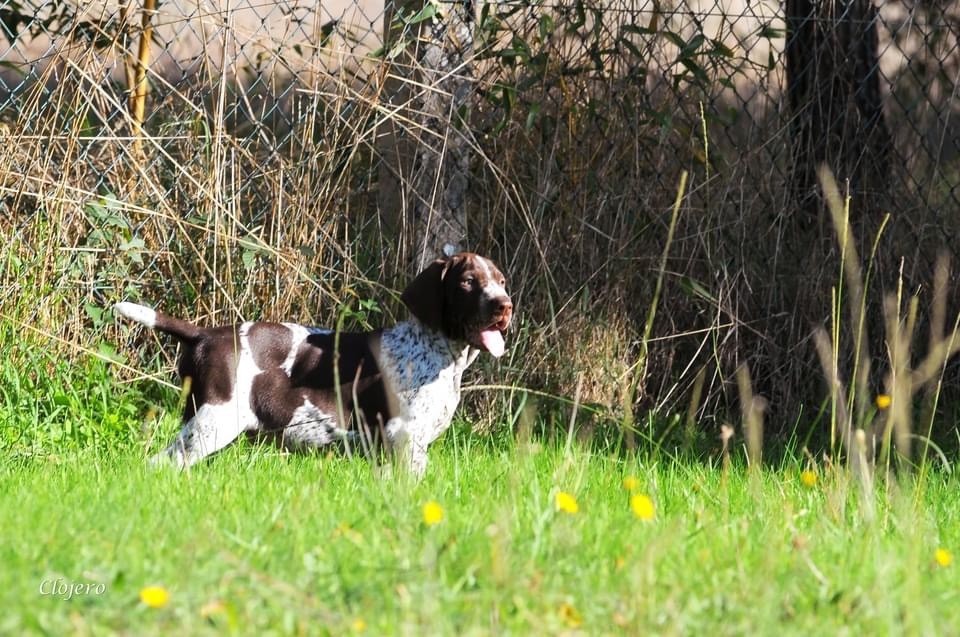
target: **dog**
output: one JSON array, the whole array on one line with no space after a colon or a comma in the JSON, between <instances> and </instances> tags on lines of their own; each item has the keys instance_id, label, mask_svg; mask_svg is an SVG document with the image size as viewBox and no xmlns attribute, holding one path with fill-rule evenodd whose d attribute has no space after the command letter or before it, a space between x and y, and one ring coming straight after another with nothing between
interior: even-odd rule
<instances>
[{"instance_id":1,"label":"dog","mask_svg":"<svg viewBox=\"0 0 960 637\"><path fill-rule=\"evenodd\" d=\"M153 462L169 460L182 470L228 445L243 433L272 438L286 449L306 449L361 442L383 447L419 477L427 467L427 447L448 428L460 399L461 375L483 350L498 358L505 353L505 336L513 314L513 304L507 292L505 276L491 260L473 253L461 253L434 261L413 279L400 296L412 318L385 329L359 333L334 331L290 323L250 322L230 326L202 327L138 304L123 302L114 307L119 315L175 337L182 344L178 368L180 378L191 379L180 433Z\"/></svg>"}]
</instances>

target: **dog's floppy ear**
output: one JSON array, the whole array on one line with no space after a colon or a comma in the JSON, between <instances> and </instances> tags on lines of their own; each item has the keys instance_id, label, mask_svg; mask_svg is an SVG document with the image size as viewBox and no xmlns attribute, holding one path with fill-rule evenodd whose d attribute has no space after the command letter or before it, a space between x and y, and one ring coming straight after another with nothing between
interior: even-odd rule
<instances>
[{"instance_id":1,"label":"dog's floppy ear","mask_svg":"<svg viewBox=\"0 0 960 637\"><path fill-rule=\"evenodd\" d=\"M449 258L442 258L434 261L415 278L406 288L402 294L401 299L410 311L421 323L434 330L441 330L443 326L443 280L450 262Z\"/></svg>"}]
</instances>

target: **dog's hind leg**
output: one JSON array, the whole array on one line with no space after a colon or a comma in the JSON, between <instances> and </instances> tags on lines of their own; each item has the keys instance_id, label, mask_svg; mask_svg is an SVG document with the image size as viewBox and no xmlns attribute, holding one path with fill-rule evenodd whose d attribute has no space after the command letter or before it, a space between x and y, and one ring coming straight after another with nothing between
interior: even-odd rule
<instances>
[{"instance_id":1,"label":"dog's hind leg","mask_svg":"<svg viewBox=\"0 0 960 637\"><path fill-rule=\"evenodd\" d=\"M249 410L240 409L232 402L218 405L203 404L184 425L172 443L162 452L151 459L152 464L161 464L168 460L181 469L187 468L203 458L220 450L232 442L241 434L256 427L257 420Z\"/></svg>"}]
</instances>

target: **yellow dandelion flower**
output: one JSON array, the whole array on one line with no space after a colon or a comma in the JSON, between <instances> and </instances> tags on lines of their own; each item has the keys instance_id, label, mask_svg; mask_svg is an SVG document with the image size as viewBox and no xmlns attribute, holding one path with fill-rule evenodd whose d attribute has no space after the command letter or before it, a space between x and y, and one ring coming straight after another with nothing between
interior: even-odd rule
<instances>
[{"instance_id":1,"label":"yellow dandelion flower","mask_svg":"<svg viewBox=\"0 0 960 637\"><path fill-rule=\"evenodd\" d=\"M891 396L887 394L882 393L877 395L875 399L875 403L877 408L882 411L887 409L891 406L892 402Z\"/></svg>"},{"instance_id":2,"label":"yellow dandelion flower","mask_svg":"<svg viewBox=\"0 0 960 637\"><path fill-rule=\"evenodd\" d=\"M562 621L569 627L574 628L579 627L582 623L582 617L575 607L566 601L559 606L558 613Z\"/></svg>"},{"instance_id":3,"label":"yellow dandelion flower","mask_svg":"<svg viewBox=\"0 0 960 637\"><path fill-rule=\"evenodd\" d=\"M161 586L148 586L141 589L139 595L140 601L148 607L157 609L165 607L169 603L170 595L168 590Z\"/></svg>"},{"instance_id":4,"label":"yellow dandelion flower","mask_svg":"<svg viewBox=\"0 0 960 637\"><path fill-rule=\"evenodd\" d=\"M444 518L444 510L440 504L432 500L422 504L422 513L424 525L432 526L440 523Z\"/></svg>"},{"instance_id":5,"label":"yellow dandelion flower","mask_svg":"<svg viewBox=\"0 0 960 637\"><path fill-rule=\"evenodd\" d=\"M649 521L655 519L655 504L649 496L642 494L633 494L630 498L630 507L636 517L645 521Z\"/></svg>"},{"instance_id":6,"label":"yellow dandelion flower","mask_svg":"<svg viewBox=\"0 0 960 637\"><path fill-rule=\"evenodd\" d=\"M803 470L800 475L800 480L802 484L806 487L811 488L815 486L817 482L817 475L814 471L810 470Z\"/></svg>"},{"instance_id":7,"label":"yellow dandelion flower","mask_svg":"<svg viewBox=\"0 0 960 637\"><path fill-rule=\"evenodd\" d=\"M639 485L639 481L636 477L631 475L624 478L622 482L623 486L628 492L632 492L638 489Z\"/></svg>"},{"instance_id":8,"label":"yellow dandelion flower","mask_svg":"<svg viewBox=\"0 0 960 637\"><path fill-rule=\"evenodd\" d=\"M361 618L355 618L351 624L351 629L354 631L352 632L361 633L367 630L367 625L365 621Z\"/></svg>"},{"instance_id":9,"label":"yellow dandelion flower","mask_svg":"<svg viewBox=\"0 0 960 637\"><path fill-rule=\"evenodd\" d=\"M934 553L934 559L937 565L944 568L949 567L952 563L953 557L951 552L944 548L938 548Z\"/></svg>"},{"instance_id":10,"label":"yellow dandelion flower","mask_svg":"<svg viewBox=\"0 0 960 637\"><path fill-rule=\"evenodd\" d=\"M579 509L576 498L571 494L560 490L555 497L555 505L557 510L570 514L576 514Z\"/></svg>"}]
</instances>

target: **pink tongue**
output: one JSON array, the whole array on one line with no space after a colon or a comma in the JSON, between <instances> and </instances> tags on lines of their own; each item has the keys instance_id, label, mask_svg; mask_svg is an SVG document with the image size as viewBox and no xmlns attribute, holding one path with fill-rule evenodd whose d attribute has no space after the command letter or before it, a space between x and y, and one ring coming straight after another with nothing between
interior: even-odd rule
<instances>
[{"instance_id":1,"label":"pink tongue","mask_svg":"<svg viewBox=\"0 0 960 637\"><path fill-rule=\"evenodd\" d=\"M480 337L481 343L488 352L495 357L499 357L503 355L505 351L505 344L503 336L499 330L495 329L489 329L481 332Z\"/></svg>"}]
</instances>

